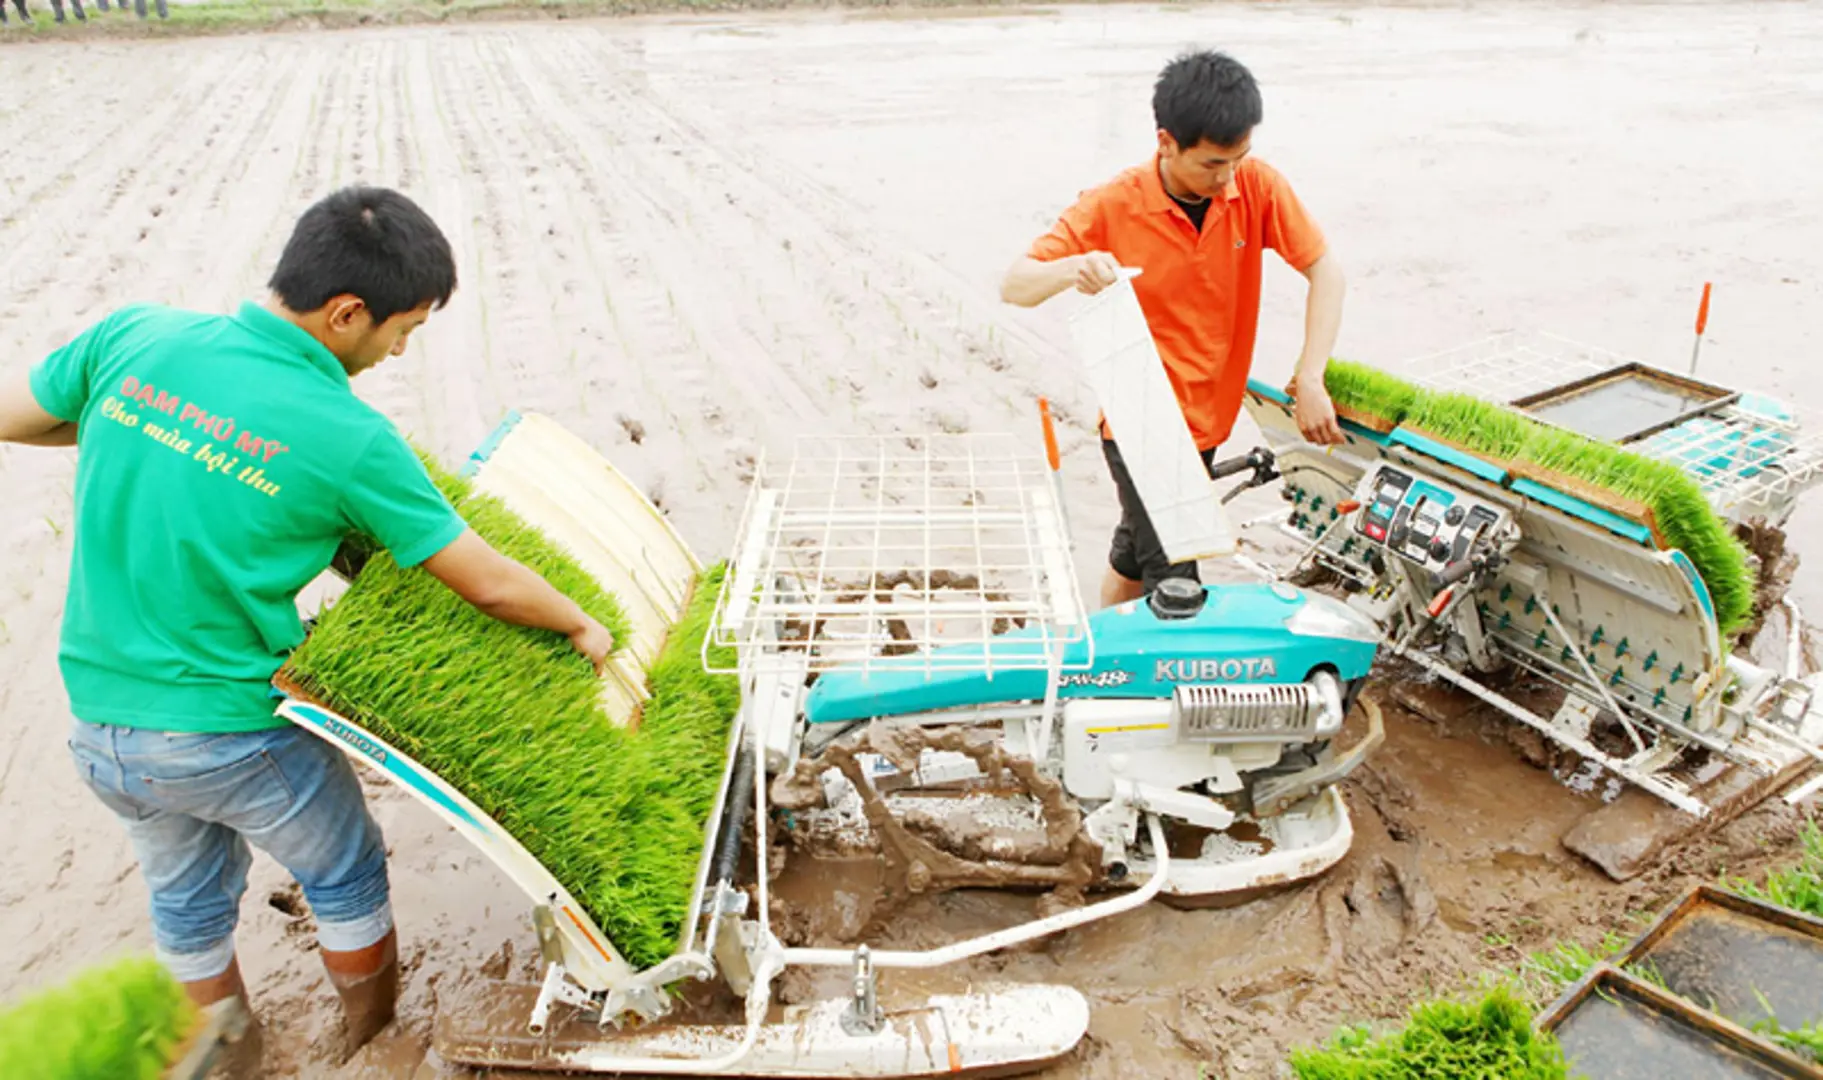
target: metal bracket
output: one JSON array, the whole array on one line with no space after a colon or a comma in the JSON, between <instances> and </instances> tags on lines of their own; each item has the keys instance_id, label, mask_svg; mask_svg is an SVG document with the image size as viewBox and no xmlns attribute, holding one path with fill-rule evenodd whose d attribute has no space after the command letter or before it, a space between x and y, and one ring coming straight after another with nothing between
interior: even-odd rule
<instances>
[{"instance_id":1,"label":"metal bracket","mask_svg":"<svg viewBox=\"0 0 1823 1080\"><path fill-rule=\"evenodd\" d=\"M1347 777L1375 751L1384 740L1383 718L1377 703L1363 696L1361 704L1369 724L1368 734L1345 754L1296 773L1264 780L1256 786L1253 797L1254 814L1268 816L1282 812L1295 802Z\"/></svg>"},{"instance_id":2,"label":"metal bracket","mask_svg":"<svg viewBox=\"0 0 1823 1080\"><path fill-rule=\"evenodd\" d=\"M647 1022L656 1021L669 1013L672 1007L671 1000L663 988L674 982L689 980L707 980L714 975L714 964L702 952L692 951L672 956L658 965L641 972L634 983L608 990L601 1017L601 1026L619 1025L621 1017L630 1012Z\"/></svg>"},{"instance_id":3,"label":"metal bracket","mask_svg":"<svg viewBox=\"0 0 1823 1080\"><path fill-rule=\"evenodd\" d=\"M550 963L547 967L544 979L527 1025L527 1030L533 1035L542 1035L547 1030L551 1009L555 1003L560 1002L585 1010L591 1008L595 1003L593 997L568 980L563 966L559 963Z\"/></svg>"},{"instance_id":4,"label":"metal bracket","mask_svg":"<svg viewBox=\"0 0 1823 1080\"><path fill-rule=\"evenodd\" d=\"M532 910L532 919L541 959L548 965L560 965L563 960L561 941L555 917L549 904L536 904Z\"/></svg>"},{"instance_id":5,"label":"metal bracket","mask_svg":"<svg viewBox=\"0 0 1823 1080\"><path fill-rule=\"evenodd\" d=\"M884 1025L884 1016L878 1004L877 991L877 973L873 966L869 946L861 945L855 950L852 998L848 1007L841 1015L840 1024L846 1034L856 1037L877 1034Z\"/></svg>"},{"instance_id":6,"label":"metal bracket","mask_svg":"<svg viewBox=\"0 0 1823 1080\"><path fill-rule=\"evenodd\" d=\"M713 957L724 979L732 991L743 997L748 993L753 981L753 968L739 917L747 912L749 898L747 893L729 888L724 882L713 900L713 932L708 943Z\"/></svg>"}]
</instances>

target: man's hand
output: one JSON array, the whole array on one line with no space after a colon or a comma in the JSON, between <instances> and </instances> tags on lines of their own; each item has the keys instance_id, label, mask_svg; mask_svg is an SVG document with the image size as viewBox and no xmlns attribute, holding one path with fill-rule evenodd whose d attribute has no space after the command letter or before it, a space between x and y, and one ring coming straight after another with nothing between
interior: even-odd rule
<instances>
[{"instance_id":1,"label":"man's hand","mask_svg":"<svg viewBox=\"0 0 1823 1080\"><path fill-rule=\"evenodd\" d=\"M1071 258L1075 264L1073 285L1078 291L1091 296L1116 283L1120 278L1120 264L1110 253L1097 251Z\"/></svg>"},{"instance_id":2,"label":"man's hand","mask_svg":"<svg viewBox=\"0 0 1823 1080\"><path fill-rule=\"evenodd\" d=\"M485 614L505 622L560 633L601 672L614 643L611 633L530 568L496 551L471 528L423 563L424 569Z\"/></svg>"},{"instance_id":3,"label":"man's hand","mask_svg":"<svg viewBox=\"0 0 1823 1080\"><path fill-rule=\"evenodd\" d=\"M1108 252L1096 251L1080 255L1068 256L1049 261L1041 261L1028 257L1021 258L1008 270L1002 282L1001 295L1003 301L1025 307L1033 307L1072 287L1092 296L1120 280L1120 262Z\"/></svg>"},{"instance_id":4,"label":"man's hand","mask_svg":"<svg viewBox=\"0 0 1823 1080\"><path fill-rule=\"evenodd\" d=\"M1300 377L1293 383L1294 418L1302 436L1311 443L1322 446L1342 444L1345 440L1331 399L1320 373L1314 377Z\"/></svg>"},{"instance_id":5,"label":"man's hand","mask_svg":"<svg viewBox=\"0 0 1823 1080\"><path fill-rule=\"evenodd\" d=\"M1334 254L1326 253L1302 270L1309 283L1306 305L1305 340L1289 390L1295 402L1294 417L1302 435L1307 441L1320 446L1336 445L1346 441L1325 384L1325 370L1337 338L1346 286L1343 273Z\"/></svg>"},{"instance_id":6,"label":"man's hand","mask_svg":"<svg viewBox=\"0 0 1823 1080\"><path fill-rule=\"evenodd\" d=\"M614 639L610 631L594 619L585 615L585 625L569 636L570 643L576 650L591 662L598 677L604 673L607 658L614 645Z\"/></svg>"}]
</instances>

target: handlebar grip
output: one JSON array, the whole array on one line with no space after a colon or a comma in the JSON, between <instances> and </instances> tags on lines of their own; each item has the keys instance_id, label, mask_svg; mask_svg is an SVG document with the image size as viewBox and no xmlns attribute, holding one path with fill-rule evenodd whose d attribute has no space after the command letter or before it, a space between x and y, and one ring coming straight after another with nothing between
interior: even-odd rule
<instances>
[{"instance_id":1,"label":"handlebar grip","mask_svg":"<svg viewBox=\"0 0 1823 1080\"><path fill-rule=\"evenodd\" d=\"M1211 480L1219 480L1257 467L1255 455L1250 454L1214 463L1209 469Z\"/></svg>"}]
</instances>

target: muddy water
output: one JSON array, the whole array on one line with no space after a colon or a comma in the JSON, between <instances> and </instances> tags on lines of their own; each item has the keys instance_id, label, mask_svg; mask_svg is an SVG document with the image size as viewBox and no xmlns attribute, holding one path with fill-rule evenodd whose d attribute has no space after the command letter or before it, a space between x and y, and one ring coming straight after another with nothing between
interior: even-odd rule
<instances>
[{"instance_id":1,"label":"muddy water","mask_svg":"<svg viewBox=\"0 0 1823 1080\"><path fill-rule=\"evenodd\" d=\"M942 18L832 14L582 22L0 49L10 85L31 87L0 105L0 349L17 364L60 344L116 304L149 298L216 310L257 292L296 211L335 185L361 179L406 187L446 225L464 287L403 355L359 380L360 392L448 462L466 454L509 407L545 411L614 458L707 557L726 550L756 454L804 431L1036 431L1032 399L1044 393L1059 413L1081 584L1093 588L1116 507L1092 440L1093 405L1065 361L1067 297L1033 314L997 303L996 275L1077 191L1149 152L1149 83L1161 60L1190 40L1230 46L1260 72L1269 102L1255 152L1287 173L1331 238L1351 277L1340 353L1387 364L1508 327L1554 331L1664 363L1683 363L1700 282L1718 285L1700 374L1735 377L1818 406L1810 359L1823 350L1823 230L1803 182L1823 169L1823 144L1799 137L1823 111L1823 26L1805 6L1751 3L1648 5L1549 3L1500 10L1291 2L1256 7L1031 9ZM1492 721L1437 723L1389 710L1389 745L1347 790L1359 837L1351 857L1320 882L1229 911L1184 912L1156 906L942 976L1064 980L1084 988L1096 1005L1090 1041L1054 1077L1267 1075L1285 1047L1350 1018L1390 1014L1428 987L1661 902L1692 875L1751 871L1789 846L1791 824L1770 809L1675 853L1667 865L1618 887L1564 853L1558 838L1605 790L1574 791L1527 764ZM43 985L102 957L148 944L144 891L120 827L76 784L60 741L67 718L53 657L70 541L70 455L0 449L0 827L1 997ZM407 968L400 1024L354 1064L333 1063L334 1000L310 951L310 922L268 902L286 876L261 856L243 909L242 961L269 1026L273 1077L448 1075L424 1050L441 992L477 974L530 975L533 949L523 898L415 803L382 788L372 798L388 837ZM905 945L938 943L1030 915L1034 898L962 894L912 903L888 935ZM1301 282L1269 258L1257 372L1282 380L1299 345ZM1823 503L1812 503L1790 528L1806 567L1822 559ZM1823 612L1823 576L1800 569L1794 591L1808 611ZM1270 494L1237 501L1239 519L1274 508Z\"/></svg>"}]
</instances>

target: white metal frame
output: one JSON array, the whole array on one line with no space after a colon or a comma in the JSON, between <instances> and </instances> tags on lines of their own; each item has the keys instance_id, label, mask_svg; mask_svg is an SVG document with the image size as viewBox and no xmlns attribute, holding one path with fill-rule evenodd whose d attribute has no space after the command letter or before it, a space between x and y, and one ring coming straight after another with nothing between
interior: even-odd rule
<instances>
[{"instance_id":1,"label":"white metal frame","mask_svg":"<svg viewBox=\"0 0 1823 1080\"><path fill-rule=\"evenodd\" d=\"M816 673L835 669L906 671L1060 669L1071 646L1091 645L1062 512L1043 462L1006 435L801 437L784 465L761 461L749 492L732 559L704 646L703 663L711 671ZM804 640L780 640L780 627L803 628ZM1017 623L1030 633L1009 639L999 631ZM733 648L734 664L718 661L713 650ZM1071 667L1092 662L1092 648Z\"/></svg>"}]
</instances>

